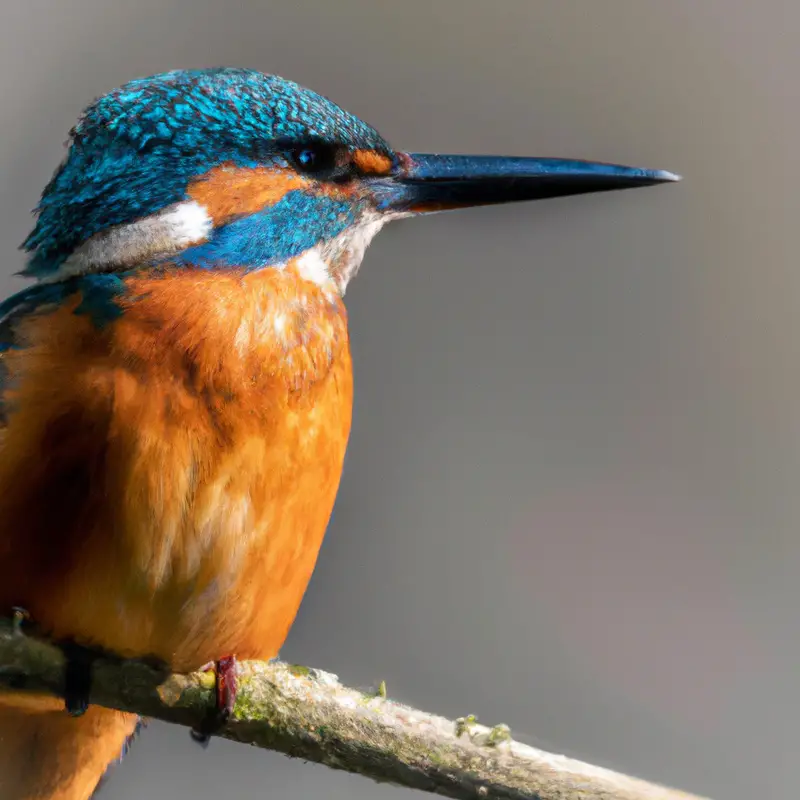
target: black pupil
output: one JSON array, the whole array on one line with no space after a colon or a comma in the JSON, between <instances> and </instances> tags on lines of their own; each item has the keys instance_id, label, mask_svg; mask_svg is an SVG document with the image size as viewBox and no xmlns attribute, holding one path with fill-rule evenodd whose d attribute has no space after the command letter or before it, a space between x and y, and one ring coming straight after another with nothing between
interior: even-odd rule
<instances>
[{"instance_id":1,"label":"black pupil","mask_svg":"<svg viewBox=\"0 0 800 800\"><path fill-rule=\"evenodd\" d=\"M313 168L316 161L316 152L310 149L300 150L297 157L297 159L300 165L307 168Z\"/></svg>"},{"instance_id":2,"label":"black pupil","mask_svg":"<svg viewBox=\"0 0 800 800\"><path fill-rule=\"evenodd\" d=\"M314 174L330 171L336 166L336 154L334 148L328 147L324 145L306 145L294 149L292 153L292 159L298 169L304 172Z\"/></svg>"}]
</instances>

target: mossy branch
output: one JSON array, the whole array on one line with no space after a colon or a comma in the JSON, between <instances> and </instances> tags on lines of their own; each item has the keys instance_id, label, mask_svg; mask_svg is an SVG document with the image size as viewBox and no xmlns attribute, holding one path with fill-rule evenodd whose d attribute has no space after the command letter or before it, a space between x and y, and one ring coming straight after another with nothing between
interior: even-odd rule
<instances>
[{"instance_id":1,"label":"mossy branch","mask_svg":"<svg viewBox=\"0 0 800 800\"><path fill-rule=\"evenodd\" d=\"M277 662L241 662L238 677L239 690L234 713L221 735L227 738L391 783L454 798L496 798L504 800L695 800L699 798L515 742L504 725L488 729L469 717L452 721L387 700L384 687L373 693L364 693L341 685L333 674ZM104 657L94 660L91 703L189 727L198 727L213 703L214 678L211 673L169 674L148 663ZM63 696L64 655L54 644L23 632L10 620L0 620L0 691L16 691Z\"/></svg>"}]
</instances>

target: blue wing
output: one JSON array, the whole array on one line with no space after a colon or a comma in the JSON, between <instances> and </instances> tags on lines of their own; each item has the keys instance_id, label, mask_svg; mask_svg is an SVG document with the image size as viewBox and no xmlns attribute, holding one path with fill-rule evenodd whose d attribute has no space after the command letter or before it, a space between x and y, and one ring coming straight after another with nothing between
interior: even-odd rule
<instances>
[{"instance_id":1,"label":"blue wing","mask_svg":"<svg viewBox=\"0 0 800 800\"><path fill-rule=\"evenodd\" d=\"M21 346L17 331L17 324L23 318L31 314L51 309L63 299L66 288L64 284L39 284L27 288L0 303L0 426L5 426L7 410L5 394L9 386L9 375L3 356L7 351Z\"/></svg>"},{"instance_id":2,"label":"blue wing","mask_svg":"<svg viewBox=\"0 0 800 800\"><path fill-rule=\"evenodd\" d=\"M51 284L40 284L29 287L13 295L0 303L0 354L18 345L15 330L16 324L22 318L31 313L56 306L64 297L66 287L62 282Z\"/></svg>"},{"instance_id":3,"label":"blue wing","mask_svg":"<svg viewBox=\"0 0 800 800\"><path fill-rule=\"evenodd\" d=\"M35 284L0 302L0 428L6 423L7 407L4 395L9 387L10 379L7 368L3 362L3 353L24 346L20 340L17 328L20 321L33 314L48 313L70 296L81 293L81 302L75 310L75 314L88 314L99 328L120 315L122 310L115 301L124 291L124 274L120 275L108 273L74 277L60 282Z\"/></svg>"}]
</instances>

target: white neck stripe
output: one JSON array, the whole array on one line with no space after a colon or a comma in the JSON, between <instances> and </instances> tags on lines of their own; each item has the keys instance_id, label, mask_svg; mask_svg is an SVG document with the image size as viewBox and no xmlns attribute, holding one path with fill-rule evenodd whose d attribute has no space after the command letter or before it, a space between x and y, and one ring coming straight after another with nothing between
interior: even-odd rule
<instances>
[{"instance_id":1,"label":"white neck stripe","mask_svg":"<svg viewBox=\"0 0 800 800\"><path fill-rule=\"evenodd\" d=\"M204 207L195 201L184 201L132 223L115 226L102 231L91 237L72 252L55 273L42 279L43 283L57 282L71 276L108 271L114 268L132 267L153 258L173 255L192 245L201 243L209 237L213 228L213 221Z\"/></svg>"}]
</instances>

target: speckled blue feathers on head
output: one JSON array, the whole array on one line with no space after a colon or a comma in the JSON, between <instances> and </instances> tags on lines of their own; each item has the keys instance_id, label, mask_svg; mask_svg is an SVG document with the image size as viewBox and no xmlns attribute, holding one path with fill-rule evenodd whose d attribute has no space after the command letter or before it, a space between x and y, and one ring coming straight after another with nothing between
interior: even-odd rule
<instances>
[{"instance_id":1,"label":"speckled blue feathers on head","mask_svg":"<svg viewBox=\"0 0 800 800\"><path fill-rule=\"evenodd\" d=\"M280 151L282 144L318 138L352 147L391 153L389 145L376 131L323 96L279 77L244 69L222 68L171 72L131 82L96 101L85 112L73 130L67 156L44 191L37 210L37 225L22 247L31 254L24 274L42 278L54 273L76 247L103 229L145 217L184 199L188 182L224 162L253 168Z\"/></svg>"}]
</instances>

